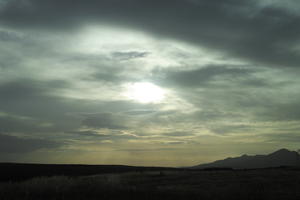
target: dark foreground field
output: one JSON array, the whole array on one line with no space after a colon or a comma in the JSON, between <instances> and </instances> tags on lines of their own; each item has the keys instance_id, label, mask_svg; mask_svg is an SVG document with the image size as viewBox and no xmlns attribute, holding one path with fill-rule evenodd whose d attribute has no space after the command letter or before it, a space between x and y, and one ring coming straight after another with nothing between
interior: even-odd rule
<instances>
[{"instance_id":1,"label":"dark foreground field","mask_svg":"<svg viewBox=\"0 0 300 200\"><path fill-rule=\"evenodd\" d=\"M284 200L295 199L300 199L300 171L295 169L282 169L243 170L217 170L187 171L181 170L177 171L173 170L162 170L138 171L111 173L96 175L71 177L65 176L39 177L21 181L5 181L0 183L0 200L39 199L83 200L94 199L135 199L153 199L157 200L162 199L186 199L190 200L195 199L213 199L217 200L228 199L250 199L273 200L280 199Z\"/></svg>"}]
</instances>

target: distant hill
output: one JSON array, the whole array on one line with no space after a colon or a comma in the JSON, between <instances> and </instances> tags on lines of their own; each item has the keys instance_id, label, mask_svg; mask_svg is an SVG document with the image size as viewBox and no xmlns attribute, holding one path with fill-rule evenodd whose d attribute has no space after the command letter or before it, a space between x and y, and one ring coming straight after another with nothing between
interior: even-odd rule
<instances>
[{"instance_id":1,"label":"distant hill","mask_svg":"<svg viewBox=\"0 0 300 200\"><path fill-rule=\"evenodd\" d=\"M216 168L225 168L242 169L265 168L275 167L286 166L295 166L299 167L300 165L300 154L295 151L290 151L286 149L281 149L279 150L267 155L255 155L253 156L243 155L239 157L231 158L227 158L223 160L213 161L215 162L205 164L201 164L196 166L190 167L193 169Z\"/></svg>"}]
</instances>

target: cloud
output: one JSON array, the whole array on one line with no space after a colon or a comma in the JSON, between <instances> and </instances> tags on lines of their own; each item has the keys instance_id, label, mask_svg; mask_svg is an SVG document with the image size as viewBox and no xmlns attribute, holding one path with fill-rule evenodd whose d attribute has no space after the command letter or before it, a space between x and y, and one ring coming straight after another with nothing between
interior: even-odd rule
<instances>
[{"instance_id":1,"label":"cloud","mask_svg":"<svg viewBox=\"0 0 300 200\"><path fill-rule=\"evenodd\" d=\"M68 83L57 81L44 81L30 80L26 80L17 80L1 84L0 85L0 92L1 96L0 101L0 112L6 113L8 114L0 116L1 131L10 132L17 132L36 133L65 132L78 129L83 125L90 127L100 128L123 129L127 127L125 117L118 114L113 114L118 112L125 113L130 110L138 109L143 110L151 110L153 106L140 104L124 100L116 101L108 101L80 100L61 96L61 89L71 87ZM85 113L92 113L94 112L98 112L101 114L82 114ZM51 126L44 126L45 122L47 124L51 124ZM26 119L21 116L26 116Z\"/></svg>"},{"instance_id":2,"label":"cloud","mask_svg":"<svg viewBox=\"0 0 300 200\"><path fill-rule=\"evenodd\" d=\"M6 42L9 41L18 42L23 41L23 37L19 34L16 33L16 32L1 30L0 28L0 41Z\"/></svg>"},{"instance_id":3,"label":"cloud","mask_svg":"<svg viewBox=\"0 0 300 200\"><path fill-rule=\"evenodd\" d=\"M131 111L126 111L125 114L130 115L135 115L133 116L138 115L146 115L155 113L155 110L129 110Z\"/></svg>"},{"instance_id":4,"label":"cloud","mask_svg":"<svg viewBox=\"0 0 300 200\"><path fill-rule=\"evenodd\" d=\"M126 129L126 120L120 116L117 115L112 113L100 113L98 114L90 114L86 115L86 118L82 121L82 125L87 127L94 128L99 128L118 129Z\"/></svg>"},{"instance_id":5,"label":"cloud","mask_svg":"<svg viewBox=\"0 0 300 200\"><path fill-rule=\"evenodd\" d=\"M143 58L145 57L150 53L146 52L130 51L125 52L127 51L122 52L118 51L117 52L113 52L111 55L114 59L121 60L121 61L124 60L129 60L139 58Z\"/></svg>"},{"instance_id":6,"label":"cloud","mask_svg":"<svg viewBox=\"0 0 300 200\"><path fill-rule=\"evenodd\" d=\"M50 149L57 148L63 145L63 143L60 143L53 141L41 139L22 138L8 135L0 134L0 152L3 153L26 153L34 151L41 149Z\"/></svg>"},{"instance_id":7,"label":"cloud","mask_svg":"<svg viewBox=\"0 0 300 200\"><path fill-rule=\"evenodd\" d=\"M165 133L162 135L173 137L181 137L194 136L194 133L188 132L167 132L169 133Z\"/></svg>"},{"instance_id":8,"label":"cloud","mask_svg":"<svg viewBox=\"0 0 300 200\"><path fill-rule=\"evenodd\" d=\"M159 81L163 84L167 84L168 86L193 87L191 88L202 87L207 87L211 83L215 82L219 79L224 80L229 79L229 81L233 81L242 77L246 77L250 76L253 71L244 67L214 66L207 66L203 67L190 70L172 70L154 71L154 73L161 74L157 76L163 76Z\"/></svg>"},{"instance_id":9,"label":"cloud","mask_svg":"<svg viewBox=\"0 0 300 200\"><path fill-rule=\"evenodd\" d=\"M110 24L118 26L129 27L140 30L165 38L171 38L188 42L221 52L230 56L248 60L255 63L263 63L270 66L283 67L281 66L295 67L299 66L300 61L299 54L293 47L295 41L299 40L299 16L294 14L291 10L281 7L277 4L267 4L262 7L260 1L253 0L249 1L227 0L221 2L216 0L186 1L176 0L172 0L163 1L155 0L150 3L146 1L134 0L123 1L117 0L103 0L99 1L93 0L88 3L81 1L59 0L49 0L41 2L37 0L28 0L21 4L17 1L11 1L1 10L0 17L2 23L17 27L28 27L49 29L53 28L68 29L71 27L80 27L84 24L91 23L96 23Z\"/></svg>"},{"instance_id":10,"label":"cloud","mask_svg":"<svg viewBox=\"0 0 300 200\"><path fill-rule=\"evenodd\" d=\"M281 133L266 135L265 138L266 136L266 141L270 142L281 143L291 144L296 143L297 145L300 138L299 134L297 133L289 132L291 133Z\"/></svg>"},{"instance_id":11,"label":"cloud","mask_svg":"<svg viewBox=\"0 0 300 200\"><path fill-rule=\"evenodd\" d=\"M262 107L261 110L257 111L257 115L258 119L268 121L299 121L300 119L300 103L298 102L299 101L295 102L292 100L290 101L282 103L276 102L275 102L267 107ZM295 97L298 98L300 97Z\"/></svg>"},{"instance_id":12,"label":"cloud","mask_svg":"<svg viewBox=\"0 0 300 200\"><path fill-rule=\"evenodd\" d=\"M69 86L65 82L59 81L51 81L23 80L21 79L1 84L0 85L0 92L1 96L0 103L0 110L9 113L13 113L16 115L26 116L34 118L47 120L56 119L60 119L64 118L64 113L74 109L74 105L71 103L64 102L68 100L58 96L58 91L64 87Z\"/></svg>"},{"instance_id":13,"label":"cloud","mask_svg":"<svg viewBox=\"0 0 300 200\"><path fill-rule=\"evenodd\" d=\"M7 82L0 85L0 91L2 98L7 100L20 99L18 98L24 99L32 97L43 96L50 95L46 93L48 93L52 92L59 88L64 88L69 86L67 82L59 80L49 81L42 81L26 79L19 79L19 80Z\"/></svg>"},{"instance_id":14,"label":"cloud","mask_svg":"<svg viewBox=\"0 0 300 200\"><path fill-rule=\"evenodd\" d=\"M10 0L5 2L0 0L0 114L0 130L4 135L3 140L13 143L33 144L34 149L38 149L37 140L27 138L45 138L40 143L47 145L45 141L59 141L68 143L62 148L71 154L77 151L86 152L110 152L105 155L105 162L112 162L110 153L117 149L133 149L125 154L124 160L137 149L163 149L165 145L174 144L174 155L184 149L184 155L190 153L191 160L195 159L193 152L198 152L199 148L207 152L207 148L239 148L239 141L262 141L266 138L270 141L288 141L288 134L293 138L299 127L290 127L290 123L300 122L299 105L299 70L300 62L299 49L300 15L295 11L298 4L287 2L283 5L280 1L256 0L243 1L237 0L152 0L92 0L88 1L74 0ZM139 103L129 99L125 94L130 88L126 86L138 82L148 82L156 85L165 91L165 98L159 103ZM278 136L279 132L275 126L279 123L285 128L286 140ZM173 155L150 155L150 160L155 157L172 156ZM141 152L139 159L144 159L145 155ZM255 138L251 140L250 133L254 133ZM270 133L268 139L263 133Z\"/></svg>"},{"instance_id":15,"label":"cloud","mask_svg":"<svg viewBox=\"0 0 300 200\"><path fill-rule=\"evenodd\" d=\"M127 141L132 139L137 140L141 139L141 138L134 134L128 132L128 133L118 129L112 129L104 128L106 129L92 128L86 128L85 126L85 129L66 132L67 136L73 140L74 141L76 141L80 142L84 141L97 144L97 143L105 141L110 141L110 143L117 142L127 142Z\"/></svg>"},{"instance_id":16,"label":"cloud","mask_svg":"<svg viewBox=\"0 0 300 200\"><path fill-rule=\"evenodd\" d=\"M219 125L217 126L213 126L209 129L214 133L223 135L230 134L228 135L237 134L244 134L254 132L256 131L254 127L247 125Z\"/></svg>"},{"instance_id":17,"label":"cloud","mask_svg":"<svg viewBox=\"0 0 300 200\"><path fill-rule=\"evenodd\" d=\"M24 116L16 115L12 115L5 113L1 113L0 111L0 132L7 133L28 133L30 134L40 132L47 132L51 131L52 125L41 120L39 120L32 118Z\"/></svg>"},{"instance_id":18,"label":"cloud","mask_svg":"<svg viewBox=\"0 0 300 200\"><path fill-rule=\"evenodd\" d=\"M240 108L234 107L229 107L227 110L225 104L223 109L220 105L215 105L214 107L212 102L212 105L207 105L206 109L204 109L201 111L194 112L192 118L193 118L202 122L213 122L222 121L225 119L236 121L235 120L246 118L245 117L244 113L237 112Z\"/></svg>"},{"instance_id":19,"label":"cloud","mask_svg":"<svg viewBox=\"0 0 300 200\"><path fill-rule=\"evenodd\" d=\"M95 131L87 130L83 130L85 131L73 131L65 132L73 135L76 135L80 137L78 138L87 137L98 138L103 139L104 137L104 139L108 137L108 135L106 134L101 134Z\"/></svg>"}]
</instances>

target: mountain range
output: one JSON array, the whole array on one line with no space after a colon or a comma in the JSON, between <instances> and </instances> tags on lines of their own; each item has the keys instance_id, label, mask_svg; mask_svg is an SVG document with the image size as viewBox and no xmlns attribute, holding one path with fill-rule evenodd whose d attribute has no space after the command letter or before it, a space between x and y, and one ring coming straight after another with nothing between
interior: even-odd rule
<instances>
[{"instance_id":1,"label":"mountain range","mask_svg":"<svg viewBox=\"0 0 300 200\"><path fill-rule=\"evenodd\" d=\"M218 160L211 163L201 164L190 168L194 169L217 168L225 168L242 169L265 168L275 167L286 166L295 166L300 167L300 155L298 152L294 151L290 151L286 149L281 149L279 150L267 155L256 155L252 156L246 155L246 154L239 157L230 158L232 157L230 157L223 160Z\"/></svg>"}]
</instances>

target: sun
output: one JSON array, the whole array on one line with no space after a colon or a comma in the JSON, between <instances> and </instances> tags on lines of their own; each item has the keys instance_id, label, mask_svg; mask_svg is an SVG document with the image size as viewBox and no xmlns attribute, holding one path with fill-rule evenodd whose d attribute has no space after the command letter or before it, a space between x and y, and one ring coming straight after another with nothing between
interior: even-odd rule
<instances>
[{"instance_id":1,"label":"sun","mask_svg":"<svg viewBox=\"0 0 300 200\"><path fill-rule=\"evenodd\" d=\"M158 103L162 101L164 99L165 95L165 91L161 88L154 84L149 82L138 82L136 83L130 84L127 86L127 90L125 95L129 98L133 100L137 101L141 103Z\"/></svg>"}]
</instances>

